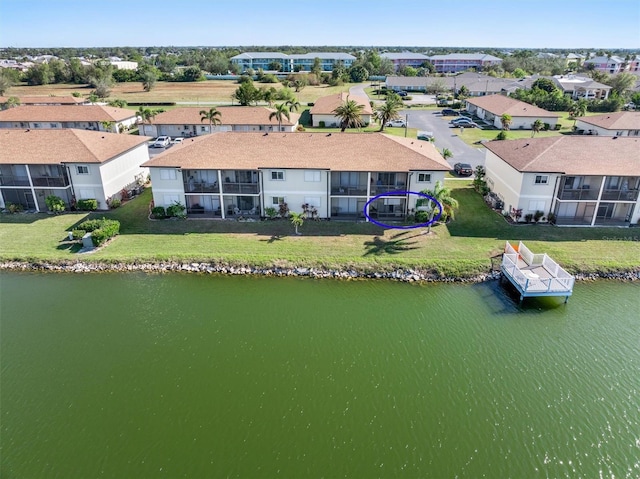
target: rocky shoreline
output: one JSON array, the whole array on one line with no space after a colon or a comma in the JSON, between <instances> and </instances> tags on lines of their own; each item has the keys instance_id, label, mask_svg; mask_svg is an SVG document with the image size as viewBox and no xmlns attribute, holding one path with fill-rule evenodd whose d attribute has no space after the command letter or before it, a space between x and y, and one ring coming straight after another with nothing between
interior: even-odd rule
<instances>
[{"instance_id":1,"label":"rocky shoreline","mask_svg":"<svg viewBox=\"0 0 640 479\"><path fill-rule=\"evenodd\" d=\"M351 268L343 269L329 269L306 267L265 267L243 266L202 262L190 262L124 263L78 262L39 262L5 261L0 263L0 271L25 271L75 273L116 273L131 272L162 273L182 273L294 277L329 278L345 280L368 279L380 279L404 282L475 283L498 280L500 276L500 271L492 271L467 277L445 277L426 271L410 268L391 271L360 271ZM640 270L602 273L576 273L576 280L583 281L606 279L629 281L640 281Z\"/></svg>"}]
</instances>

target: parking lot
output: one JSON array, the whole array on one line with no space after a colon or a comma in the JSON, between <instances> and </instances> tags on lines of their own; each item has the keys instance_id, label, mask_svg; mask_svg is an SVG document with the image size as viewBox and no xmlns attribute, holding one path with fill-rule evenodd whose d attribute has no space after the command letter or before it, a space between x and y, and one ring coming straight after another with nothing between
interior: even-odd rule
<instances>
[{"instance_id":1,"label":"parking lot","mask_svg":"<svg viewBox=\"0 0 640 479\"><path fill-rule=\"evenodd\" d=\"M427 110L402 110L400 113L401 117L407 121L408 128L415 128L419 130L433 132L434 144L440 152L445 148L449 149L453 155L448 161L452 168L455 163L467 163L471 164L473 168L480 165L484 166L485 154L485 148L481 146L477 147L470 146L460 139L458 135L460 128L453 128L449 121L457 117L443 116L439 111Z\"/></svg>"}]
</instances>

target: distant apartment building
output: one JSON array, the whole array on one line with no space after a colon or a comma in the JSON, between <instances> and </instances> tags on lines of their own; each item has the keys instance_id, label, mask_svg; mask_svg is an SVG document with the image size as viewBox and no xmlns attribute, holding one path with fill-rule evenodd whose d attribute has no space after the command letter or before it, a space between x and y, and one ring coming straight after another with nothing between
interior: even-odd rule
<instances>
[{"instance_id":1,"label":"distant apartment building","mask_svg":"<svg viewBox=\"0 0 640 479\"><path fill-rule=\"evenodd\" d=\"M503 59L490 55L479 53L455 53L444 55L436 55L429 57L429 61L434 65L437 73L455 73L470 70L482 70L483 68L501 64Z\"/></svg>"},{"instance_id":2,"label":"distant apartment building","mask_svg":"<svg viewBox=\"0 0 640 479\"><path fill-rule=\"evenodd\" d=\"M626 61L622 58L617 56L606 57L608 56L596 56L585 61L583 65L587 68L592 68L595 70L613 74L620 73L629 69L630 63Z\"/></svg>"},{"instance_id":3,"label":"distant apartment building","mask_svg":"<svg viewBox=\"0 0 640 479\"><path fill-rule=\"evenodd\" d=\"M385 58L389 60L393 63L394 67L394 71L398 71L400 69L404 67L408 67L419 68L423 64L428 61L429 61L429 57L423 54L411 52L403 52L399 53L384 53L380 55L381 58Z\"/></svg>"},{"instance_id":4,"label":"distant apartment building","mask_svg":"<svg viewBox=\"0 0 640 479\"><path fill-rule=\"evenodd\" d=\"M295 54L289 55L277 52L245 52L231 58L231 63L238 66L242 72L249 69L258 70L272 70L271 66L276 63L280 65L283 72L306 71L311 71L316 58L319 58L322 71L328 72L333 70L334 66L341 62L345 68L349 68L356 59L353 55L336 52L312 52L305 54Z\"/></svg>"}]
</instances>

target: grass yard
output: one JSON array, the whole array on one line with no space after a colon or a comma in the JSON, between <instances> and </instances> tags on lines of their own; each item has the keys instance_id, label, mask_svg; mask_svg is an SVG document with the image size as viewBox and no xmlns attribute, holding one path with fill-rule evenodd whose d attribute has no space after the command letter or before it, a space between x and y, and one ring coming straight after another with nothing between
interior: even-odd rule
<instances>
[{"instance_id":1,"label":"grass yard","mask_svg":"<svg viewBox=\"0 0 640 479\"><path fill-rule=\"evenodd\" d=\"M157 82L153 90L149 92L144 91L140 82L115 83L111 90L110 99L120 99L130 102L164 102L225 103L232 104L231 96L240 85L234 81L230 80L208 80L200 82ZM11 88L7 94L14 96L71 96L75 91L87 98L93 89L86 85L54 84L35 86L19 85ZM307 86L295 95L302 105L310 102L314 102L320 97L347 91L355 84L346 84L341 86L331 87L327 85L313 86ZM281 83L264 84L255 82L257 88L266 87L283 88Z\"/></svg>"},{"instance_id":2,"label":"grass yard","mask_svg":"<svg viewBox=\"0 0 640 479\"><path fill-rule=\"evenodd\" d=\"M608 271L637 269L640 265L640 230L613 228L561 228L543 225L510 225L498 214L488 209L466 181L450 181L450 185L461 206L455 222L434 227L432 236L422 234L425 229L411 230L384 229L368 223L328 221L306 222L300 229L302 236L294 236L292 224L282 220L247 223L213 220L151 221L146 218L152 191L147 190L139 197L112 211L92 215L73 213L56 216L45 214L0 215L0 260L52 261L71 260L122 262L175 260L188 261L214 261L242 264L284 266L350 267L366 270L385 270L410 267L430 270L445 275L462 276L485 272L489 269L491 256L501 253L505 240L525 240L534 252L546 252L571 271ZM78 245L66 239L66 232L89 216L114 218L121 221L121 234L105 247L91 254L77 256Z\"/></svg>"}]
</instances>

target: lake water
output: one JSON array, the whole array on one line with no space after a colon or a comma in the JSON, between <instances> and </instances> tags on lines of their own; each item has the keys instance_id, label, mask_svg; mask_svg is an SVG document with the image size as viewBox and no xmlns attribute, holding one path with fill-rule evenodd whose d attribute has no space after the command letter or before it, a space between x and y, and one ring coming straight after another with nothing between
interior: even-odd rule
<instances>
[{"instance_id":1,"label":"lake water","mask_svg":"<svg viewBox=\"0 0 640 479\"><path fill-rule=\"evenodd\" d=\"M635 478L640 477L640 284L612 282L578 283L567 305L559 298L518 300L495 282L477 285L421 285L374 281L341 282L326 280L180 275L109 274L95 275L0 273L0 348L1 478L156 478L271 477L600 478Z\"/></svg>"}]
</instances>

